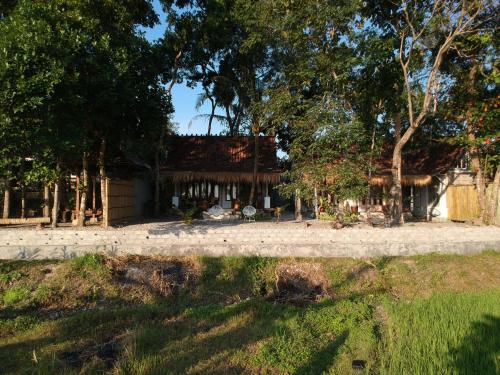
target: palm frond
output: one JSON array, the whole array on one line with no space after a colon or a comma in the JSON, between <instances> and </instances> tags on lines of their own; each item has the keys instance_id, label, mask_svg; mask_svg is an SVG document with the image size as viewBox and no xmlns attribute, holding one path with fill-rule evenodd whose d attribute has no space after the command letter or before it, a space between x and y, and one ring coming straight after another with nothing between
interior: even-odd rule
<instances>
[{"instance_id":1,"label":"palm frond","mask_svg":"<svg viewBox=\"0 0 500 375\"><path fill-rule=\"evenodd\" d=\"M190 128L194 122L200 119L202 119L208 121L211 115L209 114L198 114L193 117L188 124L188 128ZM222 123L227 123L228 121L226 117L226 116L214 114L213 119L218 121Z\"/></svg>"}]
</instances>

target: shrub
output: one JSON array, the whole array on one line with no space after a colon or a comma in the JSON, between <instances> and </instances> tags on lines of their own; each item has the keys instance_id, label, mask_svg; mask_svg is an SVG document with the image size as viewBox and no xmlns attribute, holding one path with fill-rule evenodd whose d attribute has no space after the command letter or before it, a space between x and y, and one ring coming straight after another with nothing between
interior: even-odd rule
<instances>
[{"instance_id":1,"label":"shrub","mask_svg":"<svg viewBox=\"0 0 500 375\"><path fill-rule=\"evenodd\" d=\"M82 256L74 258L72 261L72 269L77 272L80 272L89 269L91 270L103 267L104 259L102 255L98 253L89 253L91 254L86 254Z\"/></svg>"},{"instance_id":2,"label":"shrub","mask_svg":"<svg viewBox=\"0 0 500 375\"><path fill-rule=\"evenodd\" d=\"M186 224L192 224L195 218L199 217L202 211L199 207L193 207L182 210L178 208L174 208L174 210L179 217L181 217L182 221Z\"/></svg>"},{"instance_id":3,"label":"shrub","mask_svg":"<svg viewBox=\"0 0 500 375\"><path fill-rule=\"evenodd\" d=\"M34 316L28 315L21 315L23 316L18 316L13 319L0 319L0 337L4 337L18 333L24 332L29 330L33 328L39 324L39 319Z\"/></svg>"},{"instance_id":4,"label":"shrub","mask_svg":"<svg viewBox=\"0 0 500 375\"><path fill-rule=\"evenodd\" d=\"M6 290L3 296L3 303L8 306L13 305L29 298L30 295L30 291L25 287L13 287L11 288Z\"/></svg>"},{"instance_id":5,"label":"shrub","mask_svg":"<svg viewBox=\"0 0 500 375\"><path fill-rule=\"evenodd\" d=\"M46 305L51 299L53 295L53 290L46 285L44 284L40 284L34 292L34 298L35 302L41 305Z\"/></svg>"},{"instance_id":6,"label":"shrub","mask_svg":"<svg viewBox=\"0 0 500 375\"><path fill-rule=\"evenodd\" d=\"M14 281L20 280L23 276L23 274L18 271L14 271L4 274L0 274L0 281L1 281L8 284Z\"/></svg>"}]
</instances>

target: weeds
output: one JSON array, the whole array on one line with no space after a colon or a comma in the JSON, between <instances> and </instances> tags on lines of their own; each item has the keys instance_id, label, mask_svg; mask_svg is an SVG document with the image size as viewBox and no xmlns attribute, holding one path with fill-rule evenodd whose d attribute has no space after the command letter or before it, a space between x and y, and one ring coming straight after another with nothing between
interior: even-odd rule
<instances>
[{"instance_id":1,"label":"weeds","mask_svg":"<svg viewBox=\"0 0 500 375\"><path fill-rule=\"evenodd\" d=\"M352 374L352 360L359 359L365 363L364 373L498 373L498 359L495 355L500 335L500 257L492 253L466 257L429 256L356 260L350 259L281 259L260 257L182 258L155 258L137 257L113 260L98 254L90 254L60 263L49 271L38 263L19 262L6 268L0 261L0 274L21 273L22 278L11 278L10 285L0 280L0 362L3 373L79 373L158 374L168 372L173 374L198 373ZM272 298L281 267L292 264L317 276L322 269L320 280L333 292L331 298L313 299L304 304L276 303ZM159 270L177 284L179 275L194 272L195 277L177 293L155 294L155 298L145 298L145 288L149 290L152 285L126 271L131 267L149 277ZM122 273L117 272L120 265L126 268ZM458 288L462 293L449 293Z\"/></svg>"},{"instance_id":2,"label":"weeds","mask_svg":"<svg viewBox=\"0 0 500 375\"><path fill-rule=\"evenodd\" d=\"M20 302L27 302L31 294L29 289L25 287L13 287L6 290L3 295L3 302L6 306L10 306L16 304Z\"/></svg>"},{"instance_id":3,"label":"weeds","mask_svg":"<svg viewBox=\"0 0 500 375\"><path fill-rule=\"evenodd\" d=\"M97 253L90 253L79 257L73 258L71 262L72 269L77 273L84 272L88 270L92 270L101 269L104 263L104 258L101 254Z\"/></svg>"}]
</instances>

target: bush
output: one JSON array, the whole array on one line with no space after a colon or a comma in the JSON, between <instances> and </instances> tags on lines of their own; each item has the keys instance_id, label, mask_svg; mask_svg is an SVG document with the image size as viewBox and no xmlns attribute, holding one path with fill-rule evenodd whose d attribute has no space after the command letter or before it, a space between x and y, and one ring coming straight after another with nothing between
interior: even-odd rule
<instances>
[{"instance_id":1,"label":"bush","mask_svg":"<svg viewBox=\"0 0 500 375\"><path fill-rule=\"evenodd\" d=\"M194 219L200 216L200 215L202 211L199 207L192 207L184 210L182 210L178 208L174 208L174 210L179 217L181 217L182 221L186 224L192 224Z\"/></svg>"},{"instance_id":2,"label":"bush","mask_svg":"<svg viewBox=\"0 0 500 375\"><path fill-rule=\"evenodd\" d=\"M13 287L7 290L6 290L3 296L3 302L6 306L13 305L29 298L30 296L30 291L25 287Z\"/></svg>"},{"instance_id":3,"label":"bush","mask_svg":"<svg viewBox=\"0 0 500 375\"><path fill-rule=\"evenodd\" d=\"M12 272L1 274L0 275L0 281L1 281L8 284L14 281L20 280L23 276L23 274L18 271L12 271Z\"/></svg>"},{"instance_id":4,"label":"bush","mask_svg":"<svg viewBox=\"0 0 500 375\"><path fill-rule=\"evenodd\" d=\"M16 334L27 331L39 324L39 319L33 316L29 315L21 315L23 316L18 316L13 319L0 319L0 337L6 337L10 335Z\"/></svg>"},{"instance_id":5,"label":"bush","mask_svg":"<svg viewBox=\"0 0 500 375\"><path fill-rule=\"evenodd\" d=\"M34 299L37 304L42 305L46 305L49 303L53 296L53 290L46 285L44 284L40 284L34 292Z\"/></svg>"},{"instance_id":6,"label":"bush","mask_svg":"<svg viewBox=\"0 0 500 375\"><path fill-rule=\"evenodd\" d=\"M72 261L72 269L77 272L83 271L87 269L96 269L102 267L103 263L104 263L104 259L102 255L98 253L93 253L89 254L86 254L82 256L74 258Z\"/></svg>"}]
</instances>

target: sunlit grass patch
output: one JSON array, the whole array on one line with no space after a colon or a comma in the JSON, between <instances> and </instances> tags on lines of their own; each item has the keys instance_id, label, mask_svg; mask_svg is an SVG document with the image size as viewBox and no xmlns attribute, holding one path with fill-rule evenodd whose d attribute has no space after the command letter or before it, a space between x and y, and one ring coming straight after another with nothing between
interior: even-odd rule
<instances>
[{"instance_id":1,"label":"sunlit grass patch","mask_svg":"<svg viewBox=\"0 0 500 375\"><path fill-rule=\"evenodd\" d=\"M404 373L419 374L450 374L454 373L475 374L496 374L500 369L499 355L500 341L500 290L496 289L477 293L455 293L437 294L427 299L419 299L399 302L387 301L384 305L388 315L387 328L380 350L381 372L388 374Z\"/></svg>"},{"instance_id":2,"label":"sunlit grass patch","mask_svg":"<svg viewBox=\"0 0 500 375\"><path fill-rule=\"evenodd\" d=\"M310 374L447 373L473 371L482 374L497 370L498 364L490 349L499 346L494 337L498 337L498 301L500 297L500 258L496 253L488 252L471 256L448 256L388 257L365 259L334 258L330 259L243 257L202 258L192 257L145 257L109 258L96 253L56 263L16 262L3 267L0 271L13 276L0 281L0 372L9 374L90 373L148 374L173 374L236 373L259 374ZM283 299L275 292L282 286L281 269L295 270L290 276L290 286L307 285L314 279L322 280L329 292L321 298ZM185 283L173 273L158 282L181 282L178 294L163 294L138 278L132 279L125 273L129 270L154 274L181 270L197 276ZM364 361L364 370L354 370L351 363L356 359Z\"/></svg>"}]
</instances>

